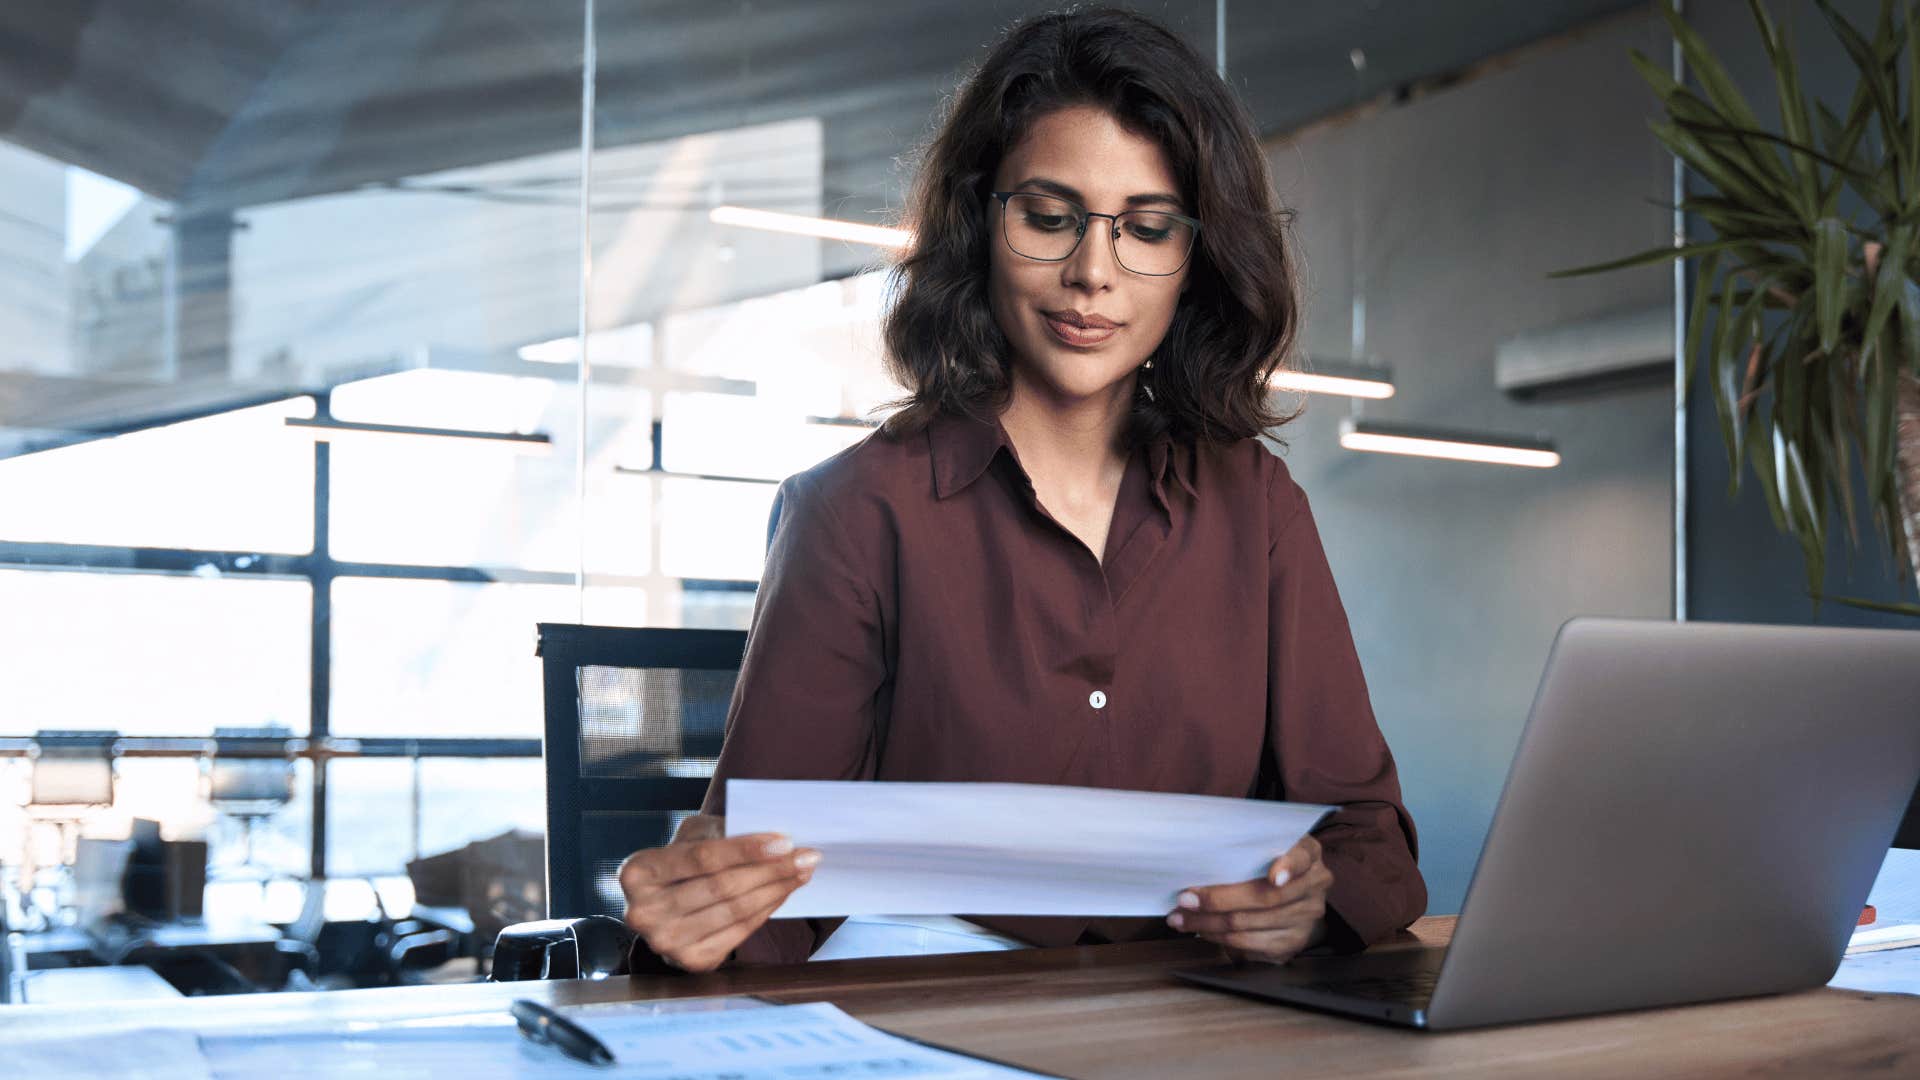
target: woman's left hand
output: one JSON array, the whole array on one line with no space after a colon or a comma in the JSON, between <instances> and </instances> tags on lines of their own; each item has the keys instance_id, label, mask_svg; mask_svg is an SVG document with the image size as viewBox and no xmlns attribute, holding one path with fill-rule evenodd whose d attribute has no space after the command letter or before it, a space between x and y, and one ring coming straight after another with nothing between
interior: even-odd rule
<instances>
[{"instance_id":1,"label":"woman's left hand","mask_svg":"<svg viewBox=\"0 0 1920 1080\"><path fill-rule=\"evenodd\" d=\"M1191 888L1180 894L1179 907L1167 917L1170 925L1226 947L1238 958L1282 962L1320 943L1325 937L1326 898L1334 877L1321 860L1321 846L1312 836L1305 837L1271 865L1265 878L1230 884Z\"/></svg>"}]
</instances>

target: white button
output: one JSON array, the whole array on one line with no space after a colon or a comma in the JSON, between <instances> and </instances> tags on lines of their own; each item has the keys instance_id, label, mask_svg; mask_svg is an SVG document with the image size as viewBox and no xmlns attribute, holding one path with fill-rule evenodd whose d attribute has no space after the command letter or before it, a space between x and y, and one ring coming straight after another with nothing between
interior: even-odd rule
<instances>
[{"instance_id":1,"label":"white button","mask_svg":"<svg viewBox=\"0 0 1920 1080\"><path fill-rule=\"evenodd\" d=\"M1107 702L1107 695L1102 691L1097 690L1092 692L1089 698L1089 703L1095 710L1103 709Z\"/></svg>"}]
</instances>

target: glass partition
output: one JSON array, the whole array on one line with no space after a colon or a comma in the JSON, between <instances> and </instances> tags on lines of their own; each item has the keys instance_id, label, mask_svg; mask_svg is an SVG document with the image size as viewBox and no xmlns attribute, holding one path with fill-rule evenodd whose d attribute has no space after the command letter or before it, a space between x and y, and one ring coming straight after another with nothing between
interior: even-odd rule
<instances>
[{"instance_id":1,"label":"glass partition","mask_svg":"<svg viewBox=\"0 0 1920 1080\"><path fill-rule=\"evenodd\" d=\"M184 750L152 741L275 724L299 768L296 800L254 828L255 850L277 876L369 875L392 886L409 858L538 821L541 670L533 649L537 621L739 629L749 622L778 483L866 439L900 391L883 372L879 335L891 247L791 232L792 219L896 226L916 158L950 95L1003 29L1055 3L896 4L825 0L670 5L548 0L454 3L103 0L0 7L0 633L0 860L16 866L35 735L56 729L114 732L127 795L81 826L109 833L156 814L170 833L208 835L221 866L238 857L244 834L197 805ZM1372 4L1289 7L1159 0L1135 5L1217 60L1251 107L1282 202L1297 212L1308 352L1339 353L1357 310L1394 373L1395 398L1364 406L1370 419L1445 420L1495 430L1553 430L1566 467L1525 481L1434 462L1353 461L1335 431L1363 406L1320 398L1287 434L1289 467L1309 490L1392 744L1444 898L1463 889L1483 822L1459 811L1466 780L1487 813L1553 626L1577 610L1659 615L1670 609L1671 414L1665 390L1520 400L1493 385L1492 356L1511 338L1673 299L1659 273L1549 282L1547 272L1666 241L1672 172L1649 140L1627 49L1666 55L1658 19L1608 3L1548 5L1522 19ZM1467 619L1509 637L1433 634ZM1564 116L1578 114L1581 147L1569 153Z\"/></svg>"}]
</instances>

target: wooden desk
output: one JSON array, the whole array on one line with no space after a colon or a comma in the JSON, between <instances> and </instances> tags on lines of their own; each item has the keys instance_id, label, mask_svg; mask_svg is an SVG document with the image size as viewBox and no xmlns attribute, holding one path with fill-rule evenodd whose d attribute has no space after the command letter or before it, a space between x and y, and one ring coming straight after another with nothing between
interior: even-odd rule
<instances>
[{"instance_id":1,"label":"wooden desk","mask_svg":"<svg viewBox=\"0 0 1920 1080\"><path fill-rule=\"evenodd\" d=\"M0 1042L33 1037L83 1037L150 1026L214 1032L500 1009L520 995L563 1004L750 992L787 1003L828 1000L881 1028L1034 1068L1081 1078L1412 1076L1552 1075L1556 1076L1911 1075L1920 1070L1920 998L1820 989L1793 995L1439 1035L1399 1030L1190 987L1171 978L1170 971L1218 960L1214 948L1189 940L1113 946L833 962L682 977L427 987L194 999L171 1004L131 1003L104 1010L67 1006L0 1007ZM1386 948L1446 941L1453 920L1434 917Z\"/></svg>"}]
</instances>

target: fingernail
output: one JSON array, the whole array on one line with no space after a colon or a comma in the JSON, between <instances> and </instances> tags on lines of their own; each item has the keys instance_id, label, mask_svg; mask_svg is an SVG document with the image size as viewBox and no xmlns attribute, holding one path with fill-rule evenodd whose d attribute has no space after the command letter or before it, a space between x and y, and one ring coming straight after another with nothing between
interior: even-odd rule
<instances>
[{"instance_id":1,"label":"fingernail","mask_svg":"<svg viewBox=\"0 0 1920 1080\"><path fill-rule=\"evenodd\" d=\"M785 855L793 850L793 843L789 838L782 836L767 842L763 849L764 854L770 857Z\"/></svg>"},{"instance_id":2,"label":"fingernail","mask_svg":"<svg viewBox=\"0 0 1920 1080\"><path fill-rule=\"evenodd\" d=\"M1283 868L1274 870L1271 878L1273 886L1281 886L1287 883L1290 879L1290 872Z\"/></svg>"},{"instance_id":3,"label":"fingernail","mask_svg":"<svg viewBox=\"0 0 1920 1080\"><path fill-rule=\"evenodd\" d=\"M795 856L794 865L799 869L809 869L817 865L821 860L821 854L816 851L807 851Z\"/></svg>"},{"instance_id":4,"label":"fingernail","mask_svg":"<svg viewBox=\"0 0 1920 1080\"><path fill-rule=\"evenodd\" d=\"M1171 914L1167 917L1167 921L1170 926L1176 929L1182 929L1184 922L1184 916L1177 912Z\"/></svg>"},{"instance_id":5,"label":"fingernail","mask_svg":"<svg viewBox=\"0 0 1920 1080\"><path fill-rule=\"evenodd\" d=\"M1189 891L1180 893L1177 900L1178 907L1191 909L1198 908L1201 902L1195 893Z\"/></svg>"}]
</instances>

